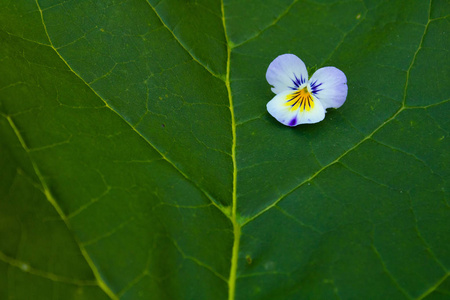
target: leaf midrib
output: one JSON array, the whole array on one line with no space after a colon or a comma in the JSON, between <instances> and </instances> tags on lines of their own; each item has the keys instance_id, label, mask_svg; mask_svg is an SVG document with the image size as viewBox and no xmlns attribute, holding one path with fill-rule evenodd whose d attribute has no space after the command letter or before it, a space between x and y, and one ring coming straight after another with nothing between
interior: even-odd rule
<instances>
[{"instance_id":1,"label":"leaf midrib","mask_svg":"<svg viewBox=\"0 0 450 300\"><path fill-rule=\"evenodd\" d=\"M231 93L230 74L231 52L232 49L227 32L226 23L224 3L223 0L221 0L221 8L223 28L226 42L227 51L226 74L225 84L227 89L230 110L232 137L232 144L231 151L232 149L233 178L231 216L227 216L230 218L233 228L233 245L232 250L230 271L228 281L228 300L235 300L236 278L238 263L241 226L237 221L237 174L236 151L236 121L234 111L232 92Z\"/></svg>"}]
</instances>

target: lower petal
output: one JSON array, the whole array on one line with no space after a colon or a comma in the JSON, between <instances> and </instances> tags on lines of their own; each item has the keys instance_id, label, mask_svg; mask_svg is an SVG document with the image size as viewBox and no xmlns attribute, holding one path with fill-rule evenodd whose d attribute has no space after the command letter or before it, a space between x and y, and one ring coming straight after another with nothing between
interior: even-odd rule
<instances>
[{"instance_id":1,"label":"lower petal","mask_svg":"<svg viewBox=\"0 0 450 300\"><path fill-rule=\"evenodd\" d=\"M344 73L338 69L334 67L325 67L316 71L313 75L309 81L309 89L313 96L320 101L325 109L330 107L334 108L338 108L343 105L346 99L348 90L346 77Z\"/></svg>"},{"instance_id":2,"label":"lower petal","mask_svg":"<svg viewBox=\"0 0 450 300\"><path fill-rule=\"evenodd\" d=\"M309 110L299 110L298 117L298 124L310 124L317 123L321 121L325 118L325 114L326 112L320 101L315 100L314 103L314 107Z\"/></svg>"},{"instance_id":3,"label":"lower petal","mask_svg":"<svg viewBox=\"0 0 450 300\"><path fill-rule=\"evenodd\" d=\"M300 124L317 123L324 119L325 115L325 110L322 105L319 101L314 101L314 105L309 110L303 109L298 105L292 105L286 104L291 97L293 91L285 91L276 95L272 100L267 103L267 109L270 114L281 123L287 126L296 126Z\"/></svg>"}]
</instances>

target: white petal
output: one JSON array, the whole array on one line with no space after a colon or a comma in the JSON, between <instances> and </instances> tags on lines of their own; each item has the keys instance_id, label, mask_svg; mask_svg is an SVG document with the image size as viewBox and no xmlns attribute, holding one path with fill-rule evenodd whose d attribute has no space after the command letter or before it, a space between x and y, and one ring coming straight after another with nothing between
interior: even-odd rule
<instances>
[{"instance_id":1,"label":"white petal","mask_svg":"<svg viewBox=\"0 0 450 300\"><path fill-rule=\"evenodd\" d=\"M289 96L294 92L291 90L287 90L276 95L272 100L267 103L267 109L269 113L281 123L287 126L295 126L301 124L315 123L319 122L324 119L325 115L325 110L319 100L314 101L314 106L309 111L305 110L301 111L301 109L299 108L291 112L291 106L286 106L286 101L287 103Z\"/></svg>"},{"instance_id":2,"label":"white petal","mask_svg":"<svg viewBox=\"0 0 450 300\"><path fill-rule=\"evenodd\" d=\"M321 102L316 99L314 102L314 107L308 111L305 110L301 111L299 109L298 118L298 124L308 124L317 123L321 121L325 118L325 114L326 112L321 103Z\"/></svg>"},{"instance_id":3,"label":"white petal","mask_svg":"<svg viewBox=\"0 0 450 300\"><path fill-rule=\"evenodd\" d=\"M284 54L279 56L270 64L266 73L266 78L269 84L273 85L272 91L276 94L289 89L292 90L296 89L308 80L308 75L306 67L302 60L296 56L292 54Z\"/></svg>"},{"instance_id":4,"label":"white petal","mask_svg":"<svg viewBox=\"0 0 450 300\"><path fill-rule=\"evenodd\" d=\"M338 69L334 67L325 67L316 71L310 79L308 84L308 88L314 97L320 101L325 109L330 107L334 108L338 108L343 105L346 99L348 90L346 77L344 73Z\"/></svg>"}]
</instances>

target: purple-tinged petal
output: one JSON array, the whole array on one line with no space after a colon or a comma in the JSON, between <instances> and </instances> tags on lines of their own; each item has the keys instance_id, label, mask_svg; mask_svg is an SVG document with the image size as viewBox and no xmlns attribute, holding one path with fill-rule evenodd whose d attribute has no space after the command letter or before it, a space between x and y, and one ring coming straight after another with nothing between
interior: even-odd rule
<instances>
[{"instance_id":1,"label":"purple-tinged petal","mask_svg":"<svg viewBox=\"0 0 450 300\"><path fill-rule=\"evenodd\" d=\"M346 77L344 73L338 69L334 67L325 67L316 71L313 75L309 81L308 86L309 91L311 92L315 99L318 99L322 104L325 109L332 107L333 108L338 108L343 105L346 99L348 90Z\"/></svg>"},{"instance_id":2,"label":"purple-tinged petal","mask_svg":"<svg viewBox=\"0 0 450 300\"><path fill-rule=\"evenodd\" d=\"M279 56L270 64L266 73L266 78L269 84L273 85L272 91L277 94L286 90L294 90L298 89L301 85L307 82L308 76L307 70L305 65L301 59L296 56L292 54L284 54Z\"/></svg>"},{"instance_id":3,"label":"purple-tinged petal","mask_svg":"<svg viewBox=\"0 0 450 300\"><path fill-rule=\"evenodd\" d=\"M299 105L299 103L294 103L292 99L295 97L295 91L290 90L286 90L276 95L272 100L267 103L267 109L270 114L280 122L285 125L293 127L299 125L299 124L316 123L324 119L325 115L325 110L321 105L320 101L315 101L306 109L302 109L302 105Z\"/></svg>"}]
</instances>

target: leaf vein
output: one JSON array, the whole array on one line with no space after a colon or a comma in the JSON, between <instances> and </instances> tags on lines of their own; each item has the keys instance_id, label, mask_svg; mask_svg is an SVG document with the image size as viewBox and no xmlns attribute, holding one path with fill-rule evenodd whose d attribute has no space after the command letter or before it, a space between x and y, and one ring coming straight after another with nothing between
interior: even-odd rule
<instances>
[{"instance_id":1,"label":"leaf vein","mask_svg":"<svg viewBox=\"0 0 450 300\"><path fill-rule=\"evenodd\" d=\"M412 299L412 297L408 294L406 290L400 286L398 282L393 275L389 270L386 265L381 255L376 247L375 248L374 242L372 239L371 248L378 259L379 259L382 266L383 270L389 278L395 287L404 295L409 299Z\"/></svg>"},{"instance_id":2,"label":"leaf vein","mask_svg":"<svg viewBox=\"0 0 450 300\"><path fill-rule=\"evenodd\" d=\"M421 295L417 298L417 300L421 300L428 296L429 295L433 292L449 277L450 277L450 272L449 272L446 274L431 287L427 290Z\"/></svg>"},{"instance_id":3,"label":"leaf vein","mask_svg":"<svg viewBox=\"0 0 450 300\"><path fill-rule=\"evenodd\" d=\"M41 172L33 158L32 159L31 153L15 123L13 121L10 116L6 116L7 119L16 136L27 155L30 161L35 173L39 180L42 186L45 197L54 208L62 220L65 224L67 228L72 235L82 254L92 271L96 279L99 286L111 299L115 300L119 299L116 296L103 280L97 268L93 262L89 255L84 248L80 243L73 232L70 224L66 216L59 205L54 198ZM36 1L36 4L39 5Z\"/></svg>"},{"instance_id":4,"label":"leaf vein","mask_svg":"<svg viewBox=\"0 0 450 300\"><path fill-rule=\"evenodd\" d=\"M109 237L113 235L125 227L130 223L134 221L134 217L131 217L131 218L121 223L112 229L105 233L90 240L86 241L82 242L84 241L79 242L85 247L96 243L101 240Z\"/></svg>"},{"instance_id":5,"label":"leaf vein","mask_svg":"<svg viewBox=\"0 0 450 300\"><path fill-rule=\"evenodd\" d=\"M255 219L272 208L276 205L286 197L305 184L311 181L321 173L333 165L337 163L344 157L351 152L359 147L365 141L372 138L372 136L387 124L394 120L396 116L404 110L404 107L401 107L389 118L372 131L370 134L365 137L348 149L334 160L317 171L312 175L293 188L283 195L282 195L276 200L274 202L258 212L251 217L247 218L241 225L244 226L251 221Z\"/></svg>"},{"instance_id":6,"label":"leaf vein","mask_svg":"<svg viewBox=\"0 0 450 300\"><path fill-rule=\"evenodd\" d=\"M442 178L444 178L439 174L437 174L429 164L422 159L420 158L416 155L412 153L406 151L399 148L382 142L374 138L372 138L372 140L381 145L391 149L395 151L399 152L411 157L416 160L422 164L430 170L432 174L436 175Z\"/></svg>"},{"instance_id":7,"label":"leaf vein","mask_svg":"<svg viewBox=\"0 0 450 300\"><path fill-rule=\"evenodd\" d=\"M45 271L33 268L27 263L17 259L8 256L0 251L0 261L1 261L19 269L24 272L40 277L48 279L52 281L70 284L80 286L98 286L97 281L95 280L85 280L70 278Z\"/></svg>"},{"instance_id":8,"label":"leaf vein","mask_svg":"<svg viewBox=\"0 0 450 300\"><path fill-rule=\"evenodd\" d=\"M181 255L184 259L190 260L197 264L198 265L210 271L216 276L222 280L226 282L228 282L228 280L218 272L210 266L205 263L201 261L195 257L188 255L185 253L174 239L170 238L170 239L174 245L177 250Z\"/></svg>"},{"instance_id":9,"label":"leaf vein","mask_svg":"<svg viewBox=\"0 0 450 300\"><path fill-rule=\"evenodd\" d=\"M411 62L406 72L406 78L402 102L403 106L407 105L406 104L407 93L411 70L416 60L417 55L421 49L423 44L424 38L428 30L428 27L431 22L431 10L432 0L430 0L429 4L428 13L428 20L426 24L425 25L424 31L418 46L414 54Z\"/></svg>"},{"instance_id":10,"label":"leaf vein","mask_svg":"<svg viewBox=\"0 0 450 300\"><path fill-rule=\"evenodd\" d=\"M151 4L148 0L145 0L154 12L164 27L171 33L174 38L178 43L192 58L195 61L212 75L217 78L223 81L225 81L224 80L223 76L214 73L208 66L204 64L194 55L190 52L187 48L178 38L173 31L167 25L160 16L155 8Z\"/></svg>"},{"instance_id":11,"label":"leaf vein","mask_svg":"<svg viewBox=\"0 0 450 300\"><path fill-rule=\"evenodd\" d=\"M448 272L448 271L444 265L438 258L426 240L422 235L419 229L419 222L417 218L416 214L414 210L410 193L408 191L409 208L411 213L412 213L414 220L414 228L416 232L418 237L422 243L425 247L426 250L429 254L434 260L442 269L444 272Z\"/></svg>"},{"instance_id":12,"label":"leaf vein","mask_svg":"<svg viewBox=\"0 0 450 300\"><path fill-rule=\"evenodd\" d=\"M324 64L328 62L331 58L337 51L345 41L345 40L348 36L350 34L362 23L366 16L367 12L367 9L364 13L364 14L359 20L348 32L344 33L340 40L336 46L331 52L322 62L320 65L320 66L324 66Z\"/></svg>"},{"instance_id":13,"label":"leaf vein","mask_svg":"<svg viewBox=\"0 0 450 300\"><path fill-rule=\"evenodd\" d=\"M318 234L322 235L323 233L318 229L311 225L307 224L306 224L294 216L290 214L280 207L278 206L276 206L276 210L277 208L282 214L291 219L299 225L299 226L310 229L312 231L313 231Z\"/></svg>"},{"instance_id":14,"label":"leaf vein","mask_svg":"<svg viewBox=\"0 0 450 300\"><path fill-rule=\"evenodd\" d=\"M272 21L269 25L262 29L252 36L248 38L244 41L238 44L236 44L232 47L235 48L239 47L241 46L254 39L255 39L270 28L274 26L284 17L288 14L291 9L299 0L294 0L281 14Z\"/></svg>"}]
</instances>

